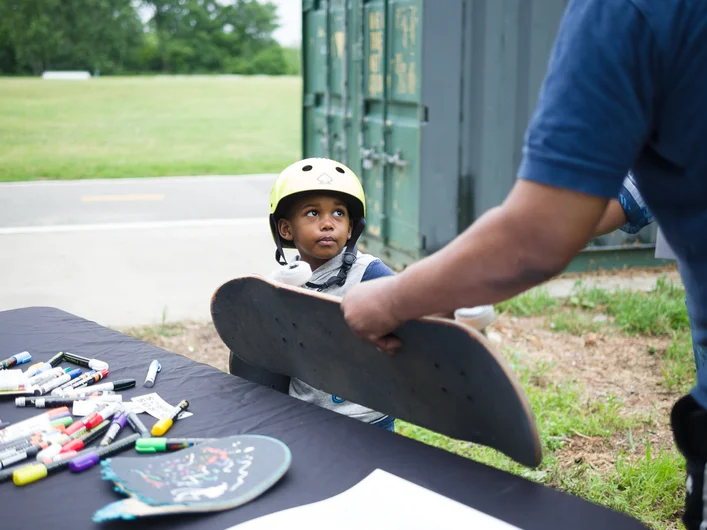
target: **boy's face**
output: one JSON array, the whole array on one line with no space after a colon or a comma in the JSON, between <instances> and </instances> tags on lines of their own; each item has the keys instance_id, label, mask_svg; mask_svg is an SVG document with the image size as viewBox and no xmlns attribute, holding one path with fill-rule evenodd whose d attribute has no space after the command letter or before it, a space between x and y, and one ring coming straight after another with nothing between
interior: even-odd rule
<instances>
[{"instance_id":1,"label":"boy's face","mask_svg":"<svg viewBox=\"0 0 707 530\"><path fill-rule=\"evenodd\" d=\"M314 270L340 253L351 236L352 224L346 203L339 197L321 194L308 196L300 199L292 205L287 219L279 219L278 228L281 237L289 241L293 241L303 261L307 262Z\"/></svg>"}]
</instances>

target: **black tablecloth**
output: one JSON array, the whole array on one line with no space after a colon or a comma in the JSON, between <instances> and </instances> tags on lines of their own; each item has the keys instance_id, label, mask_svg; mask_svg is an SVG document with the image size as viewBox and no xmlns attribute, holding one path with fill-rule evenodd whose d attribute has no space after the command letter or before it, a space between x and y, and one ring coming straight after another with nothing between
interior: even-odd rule
<instances>
[{"instance_id":1,"label":"black tablecloth","mask_svg":"<svg viewBox=\"0 0 707 530\"><path fill-rule=\"evenodd\" d=\"M509 474L297 400L108 329L97 324L53 308L39 307L0 312L0 358L25 350L32 354L32 363L48 359L60 350L108 361L111 372L106 381L135 377L138 387L122 392L124 399L154 391L172 405L186 398L194 415L176 423L169 432L170 437L216 437L254 432L283 440L292 450L292 466L281 482L258 499L239 508L211 514L173 516L95 524L90 520L94 511L122 497L112 490L112 483L101 480L98 466L80 475L65 470L25 487L17 487L11 482L0 484L0 526L3 530L65 528L76 530L100 528L203 529L222 529L265 514L331 497L355 485L377 467L524 529L620 529L646 528L628 517ZM0 420L17 421L41 411L31 408L16 408L11 397L0 400ZM155 358L161 362L162 370L153 389L141 387L149 364ZM155 420L140 414L149 428ZM132 448L121 455L136 456Z\"/></svg>"}]
</instances>

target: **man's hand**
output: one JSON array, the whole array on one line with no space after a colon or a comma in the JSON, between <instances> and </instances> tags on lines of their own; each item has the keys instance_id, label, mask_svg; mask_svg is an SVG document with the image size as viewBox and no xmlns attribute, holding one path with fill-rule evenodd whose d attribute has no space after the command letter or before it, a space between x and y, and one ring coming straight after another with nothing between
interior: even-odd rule
<instances>
[{"instance_id":1,"label":"man's hand","mask_svg":"<svg viewBox=\"0 0 707 530\"><path fill-rule=\"evenodd\" d=\"M354 333L362 339L373 343L381 350L388 353L393 353L400 345L400 340L388 334L398 328L403 321L395 312L394 305L394 295L396 284L396 276L389 276L361 283L349 290L343 298L341 308L347 323Z\"/></svg>"}]
</instances>

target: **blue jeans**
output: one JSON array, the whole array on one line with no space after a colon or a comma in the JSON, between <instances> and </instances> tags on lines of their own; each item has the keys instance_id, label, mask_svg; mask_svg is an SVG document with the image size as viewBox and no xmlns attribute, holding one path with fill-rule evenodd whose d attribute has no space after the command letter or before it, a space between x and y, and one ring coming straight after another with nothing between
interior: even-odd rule
<instances>
[{"instance_id":1,"label":"blue jeans","mask_svg":"<svg viewBox=\"0 0 707 530\"><path fill-rule=\"evenodd\" d=\"M377 427L393 432L395 432L395 418L388 416L380 420L371 424Z\"/></svg>"}]
</instances>

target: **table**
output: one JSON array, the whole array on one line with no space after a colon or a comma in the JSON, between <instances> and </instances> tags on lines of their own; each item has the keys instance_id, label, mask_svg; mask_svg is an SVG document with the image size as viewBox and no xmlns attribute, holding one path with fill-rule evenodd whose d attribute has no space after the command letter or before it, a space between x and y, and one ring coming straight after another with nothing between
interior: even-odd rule
<instances>
[{"instance_id":1,"label":"table","mask_svg":"<svg viewBox=\"0 0 707 530\"><path fill-rule=\"evenodd\" d=\"M109 529L225 529L233 525L269 513L328 498L354 486L377 467L526 530L634 529L647 528L629 517L479 463L311 405L151 345L54 308L36 307L0 312L0 357L26 350L32 353L32 363L47 359L59 351L67 351L107 361L112 369L107 381L131 377L137 379L137 387L122 392L124 399L154 391L171 404L187 398L194 415L176 423L168 435L175 437L216 437L249 433L263 434L281 439L292 449L292 467L277 485L253 502L229 511L206 514L153 518L96 524L90 520L94 511L120 498L112 489L112 483L101 480L98 466L78 475L65 470L25 487L17 487L11 482L0 484L0 527L6 530L34 528ZM4 396L0 402L0 419L16 422L40 411L29 408L16 408L12 399ZM155 358L163 365L153 389L141 387L149 364ZM140 415L149 428L155 420L144 414ZM136 456L132 448L121 456Z\"/></svg>"}]
</instances>

